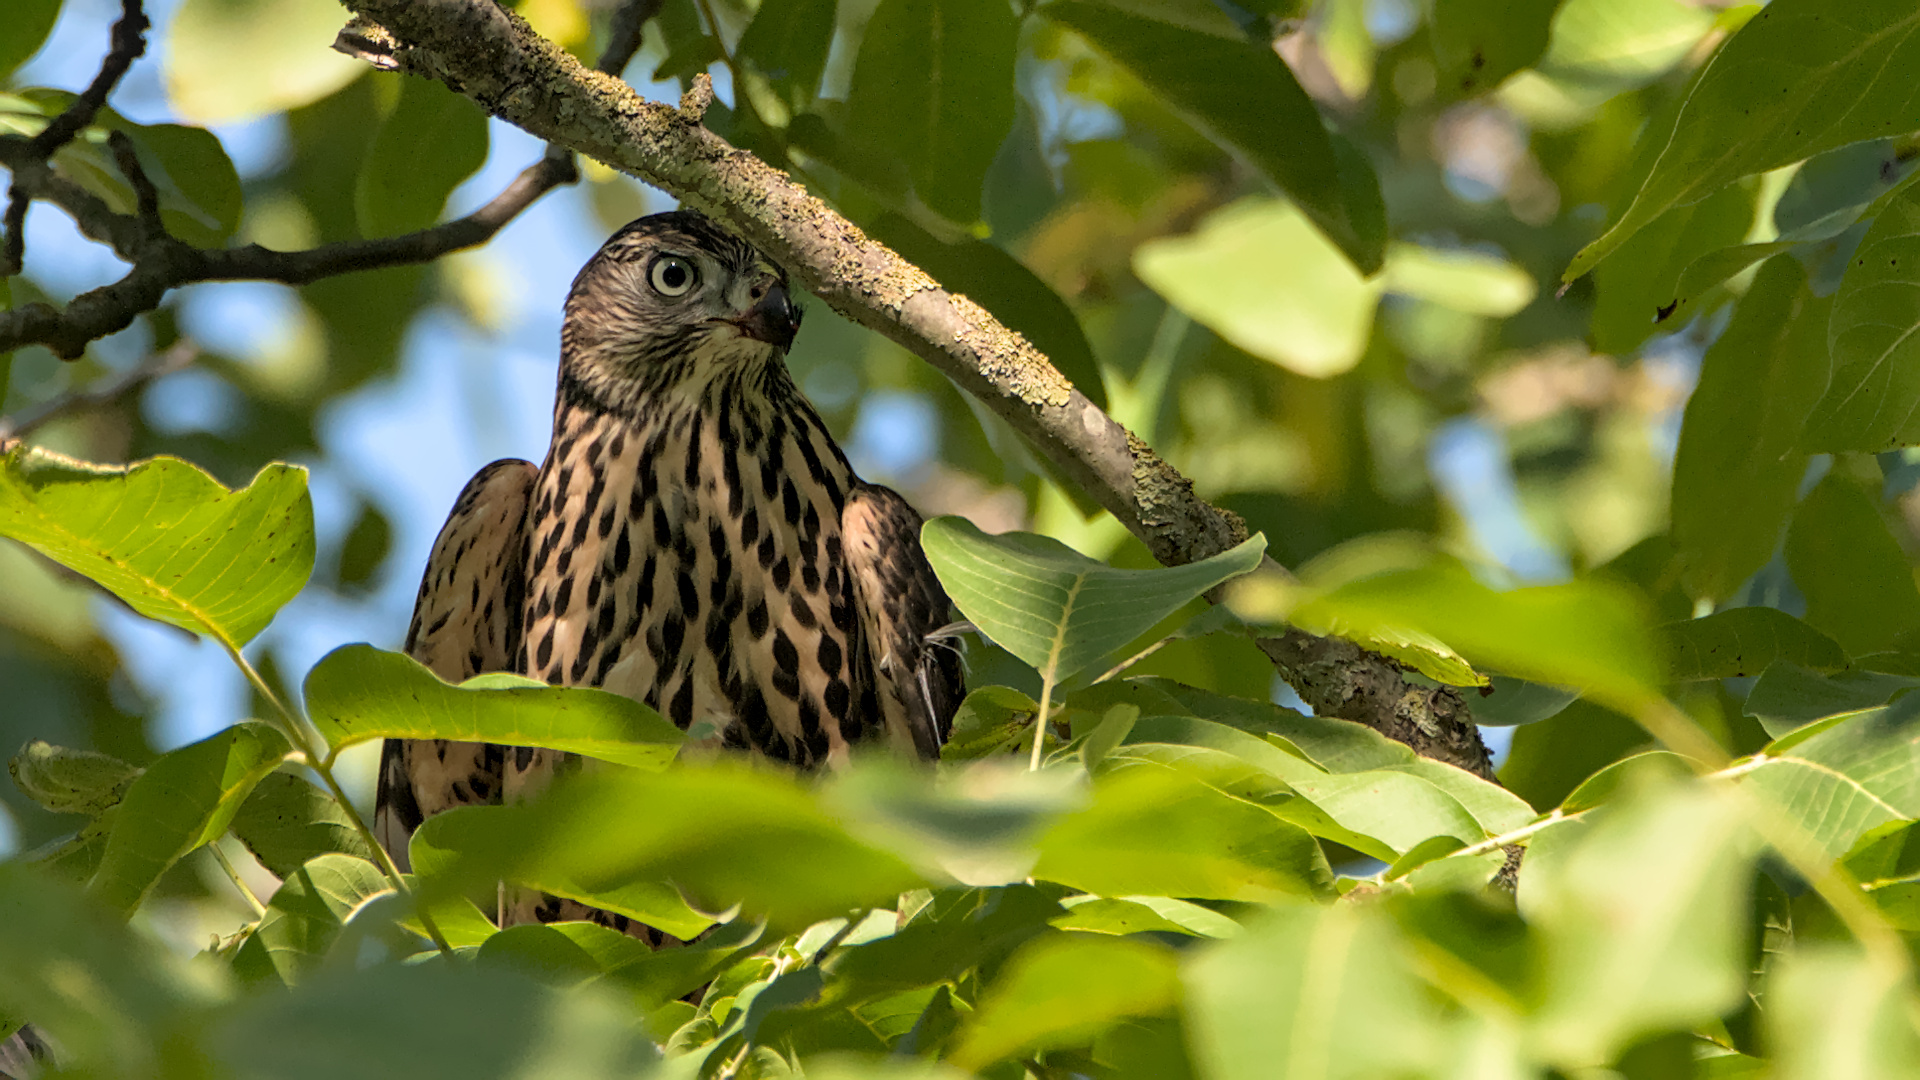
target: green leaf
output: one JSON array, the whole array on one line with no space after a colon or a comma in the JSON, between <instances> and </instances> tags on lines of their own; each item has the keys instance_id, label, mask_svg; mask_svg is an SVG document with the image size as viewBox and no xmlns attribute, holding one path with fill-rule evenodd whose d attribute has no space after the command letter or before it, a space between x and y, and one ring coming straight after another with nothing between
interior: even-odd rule
<instances>
[{"instance_id":1,"label":"green leaf","mask_svg":"<svg viewBox=\"0 0 1920 1080\"><path fill-rule=\"evenodd\" d=\"M0 80L4 80L16 68L35 54L46 40L58 18L61 8L61 0L13 0L0 11Z\"/></svg>"},{"instance_id":2,"label":"green leaf","mask_svg":"<svg viewBox=\"0 0 1920 1080\"><path fill-rule=\"evenodd\" d=\"M1559 808L1563 814L1575 814L1604 804L1623 792L1634 792L1659 780L1680 781L1695 775L1686 758L1668 751L1655 750L1629 756L1600 769L1566 796Z\"/></svg>"},{"instance_id":3,"label":"green leaf","mask_svg":"<svg viewBox=\"0 0 1920 1080\"><path fill-rule=\"evenodd\" d=\"M970 760L1005 752L1021 743L1023 734L1028 731L1038 710L1038 704L1022 692L1008 687L988 686L972 690L957 710L948 740L942 747L941 756L944 761Z\"/></svg>"},{"instance_id":4,"label":"green leaf","mask_svg":"<svg viewBox=\"0 0 1920 1080\"><path fill-rule=\"evenodd\" d=\"M1770 260L1762 269L1727 328L1703 358L1699 383L1687 405L1675 460L1671 502L1672 538L1693 596L1723 601L1771 558L1806 471L1806 457L1797 447L1808 409L1825 377L1824 328L1829 304L1810 295L1799 261L1787 256Z\"/></svg>"},{"instance_id":5,"label":"green leaf","mask_svg":"<svg viewBox=\"0 0 1920 1080\"><path fill-rule=\"evenodd\" d=\"M376 857L356 827L350 812L312 783L293 773L279 771L266 776L240 806L229 828L267 870L284 879L314 858L327 853L339 853L371 861Z\"/></svg>"},{"instance_id":6,"label":"green leaf","mask_svg":"<svg viewBox=\"0 0 1920 1080\"><path fill-rule=\"evenodd\" d=\"M414 864L423 878L460 886L504 878L636 917L655 925L664 918L657 902L667 880L706 911L722 911L739 902L751 914L765 914L776 928L796 928L861 907L878 906L923 881L898 857L853 836L792 778L728 765L677 768L650 774L617 773L580 776L533 805L465 807L431 818L413 839ZM620 829L606 829L607 821L624 822ZM649 903L631 903L638 892Z\"/></svg>"},{"instance_id":7,"label":"green leaf","mask_svg":"<svg viewBox=\"0 0 1920 1080\"><path fill-rule=\"evenodd\" d=\"M1285 193L1363 274L1372 274L1383 265L1387 236L1378 182L1360 154L1341 151L1329 135L1313 103L1284 62L1267 44L1221 37L1184 27L1175 21L1132 13L1114 4L1069 0L1056 0L1041 7L1040 14L1075 31L1130 72L1210 138L1240 155Z\"/></svg>"},{"instance_id":8,"label":"green leaf","mask_svg":"<svg viewBox=\"0 0 1920 1080\"><path fill-rule=\"evenodd\" d=\"M75 813L95 818L117 804L142 770L116 758L91 751L55 746L40 740L31 740L9 762L9 771L18 789L41 806L56 813Z\"/></svg>"},{"instance_id":9,"label":"green leaf","mask_svg":"<svg viewBox=\"0 0 1920 1080\"><path fill-rule=\"evenodd\" d=\"M253 787L290 753L286 740L275 730L258 722L246 722L164 755L154 761L130 787L118 811L99 867L89 885L91 893L121 913L132 913L163 872L188 853L220 837Z\"/></svg>"},{"instance_id":10,"label":"green leaf","mask_svg":"<svg viewBox=\"0 0 1920 1080\"><path fill-rule=\"evenodd\" d=\"M274 1078L360 1076L407 1077L460 1077L469 1080L530 1080L539 1076L599 1080L650 1075L659 1055L628 1006L602 989L590 987L564 992L547 988L517 973L494 968L433 962L407 965L383 964L359 971L325 971L285 993L254 995L224 1013L206 1035L222 1075Z\"/></svg>"},{"instance_id":11,"label":"green leaf","mask_svg":"<svg viewBox=\"0 0 1920 1080\"><path fill-rule=\"evenodd\" d=\"M1768 747L1765 754L1739 775L1739 781L1762 794L1835 858L1847 851L1869 830L1894 820L1920 817L1920 769L1914 768L1914 743L1920 699L1907 698L1891 706L1840 718L1828 725L1807 728Z\"/></svg>"},{"instance_id":12,"label":"green leaf","mask_svg":"<svg viewBox=\"0 0 1920 1080\"><path fill-rule=\"evenodd\" d=\"M885 150L906 165L918 196L933 210L952 221L969 224L978 219L984 177L1014 121L1014 65L1019 24L1009 5L968 0L882 0L866 25L848 94L848 135L855 140Z\"/></svg>"},{"instance_id":13,"label":"green leaf","mask_svg":"<svg viewBox=\"0 0 1920 1080\"><path fill-rule=\"evenodd\" d=\"M1547 720L1559 714L1579 697L1578 690L1537 683L1496 675L1488 679L1488 686L1472 704L1473 720L1478 726L1515 727Z\"/></svg>"},{"instance_id":14,"label":"green leaf","mask_svg":"<svg viewBox=\"0 0 1920 1080\"><path fill-rule=\"evenodd\" d=\"M1910 92L1920 73L1920 13L1906 0L1861 0L1838 10L1825 0L1776 0L1745 24L1719 51L1688 93L1671 130L1653 135L1660 150L1641 188L1605 234L1581 251L1565 272L1565 280L1577 279L1669 208L1696 202L1743 176L1767 171L1845 144L1920 130L1920 102Z\"/></svg>"},{"instance_id":15,"label":"green leaf","mask_svg":"<svg viewBox=\"0 0 1920 1080\"><path fill-rule=\"evenodd\" d=\"M1346 904L1323 907L1298 903L1280 906L1237 938L1208 946L1184 965L1184 1017L1198 1073L1214 1080L1261 1080L1282 1075L1292 1080L1364 1080L1371 1077L1420 1075L1438 1059L1442 1044L1425 991L1410 970L1410 962L1396 929L1379 910Z\"/></svg>"},{"instance_id":16,"label":"green leaf","mask_svg":"<svg viewBox=\"0 0 1920 1080\"><path fill-rule=\"evenodd\" d=\"M1162 945L1107 936L1068 933L1042 936L1015 953L983 992L979 1005L963 1024L949 1059L964 1069L977 1069L1020 1052L1082 1043L1119 1019L1166 1014L1178 1003L1180 988L1176 953Z\"/></svg>"},{"instance_id":17,"label":"green leaf","mask_svg":"<svg viewBox=\"0 0 1920 1080\"><path fill-rule=\"evenodd\" d=\"M1886 824L1867 831L1843 859L1844 867L1859 883L1868 888L1912 879L1920 875L1920 822L1900 821Z\"/></svg>"},{"instance_id":18,"label":"green leaf","mask_svg":"<svg viewBox=\"0 0 1920 1080\"><path fill-rule=\"evenodd\" d=\"M1552 24L1548 51L1537 67L1556 82L1599 99L1657 80L1681 62L1716 23L1713 15L1681 0L1563 0Z\"/></svg>"},{"instance_id":19,"label":"green leaf","mask_svg":"<svg viewBox=\"0 0 1920 1080\"><path fill-rule=\"evenodd\" d=\"M190 963L149 937L131 931L120 916L74 887L19 861L0 862L0 971L0 1020L28 1017L61 1047L60 1070L67 1075L180 1077L202 1075L190 1035L208 1008L225 996L223 973L210 965Z\"/></svg>"},{"instance_id":20,"label":"green leaf","mask_svg":"<svg viewBox=\"0 0 1920 1080\"><path fill-rule=\"evenodd\" d=\"M337 6L325 0L185 0L164 26L159 50L170 103L181 116L202 124L237 122L305 105L324 98L359 75L366 65L326 48L339 31L341 20Z\"/></svg>"},{"instance_id":21,"label":"green leaf","mask_svg":"<svg viewBox=\"0 0 1920 1080\"><path fill-rule=\"evenodd\" d=\"M1241 925L1225 915L1195 903L1165 897L1139 896L1109 898L1083 895L1067 898L1061 902L1068 910L1067 914L1053 920L1052 925L1060 929L1119 935L1147 932L1174 933L1195 937L1224 938L1235 936L1241 931Z\"/></svg>"},{"instance_id":22,"label":"green leaf","mask_svg":"<svg viewBox=\"0 0 1920 1080\"><path fill-rule=\"evenodd\" d=\"M123 467L93 465L36 448L20 448L0 459L0 533L22 542L105 587L145 616L212 637L234 650L255 636L305 583L313 567L314 541L305 469L281 464L268 465L243 491L230 492L190 463L163 457Z\"/></svg>"},{"instance_id":23,"label":"green leaf","mask_svg":"<svg viewBox=\"0 0 1920 1080\"><path fill-rule=\"evenodd\" d=\"M926 523L921 534L927 557L956 606L990 639L1058 683L1129 642L1209 589L1257 566L1266 545L1258 534L1228 551L1181 567L1121 570L1091 560L1054 540L1024 532L988 536L963 518L941 516Z\"/></svg>"},{"instance_id":24,"label":"green leaf","mask_svg":"<svg viewBox=\"0 0 1920 1080\"><path fill-rule=\"evenodd\" d=\"M1780 660L1821 671L1834 671L1847 666L1847 657L1835 641L1777 608L1741 607L1719 612L1702 618L1669 624L1661 630L1668 646L1672 677L1681 681L1758 675Z\"/></svg>"},{"instance_id":25,"label":"green leaf","mask_svg":"<svg viewBox=\"0 0 1920 1080\"><path fill-rule=\"evenodd\" d=\"M320 855L290 873L270 900L256 930L241 947L234 960L235 971L249 980L276 979L292 987L316 971L340 936L348 919L368 900L393 888L378 868L364 859L333 853Z\"/></svg>"},{"instance_id":26,"label":"green leaf","mask_svg":"<svg viewBox=\"0 0 1920 1080\"><path fill-rule=\"evenodd\" d=\"M1726 188L1700 203L1672 208L1655 225L1635 235L1594 272L1595 300L1589 337L1595 349L1629 354L1663 327L1662 323L1678 310L1680 277L1701 255L1738 243L1748 235L1754 221L1758 185L1750 184Z\"/></svg>"},{"instance_id":27,"label":"green leaf","mask_svg":"<svg viewBox=\"0 0 1920 1080\"><path fill-rule=\"evenodd\" d=\"M1569 834L1568 843L1530 851L1519 894L1520 910L1538 934L1545 960L1540 1004L1533 1020L1532 1039L1549 1062L1572 1068L1577 1062L1607 1061L1644 1036L1705 1023L1723 1014L1742 998L1746 979L1746 889L1756 849L1736 801L1704 784L1660 786L1611 804L1590 827Z\"/></svg>"},{"instance_id":28,"label":"green leaf","mask_svg":"<svg viewBox=\"0 0 1920 1080\"><path fill-rule=\"evenodd\" d=\"M1902 1075L1920 1058L1920 1029L1914 1018L1920 1005L1905 965L1875 960L1846 947L1816 946L1793 949L1771 973L1765 988L1768 1046L1775 1058L1768 1076L1784 1080L1864 1080Z\"/></svg>"},{"instance_id":29,"label":"green leaf","mask_svg":"<svg viewBox=\"0 0 1920 1080\"><path fill-rule=\"evenodd\" d=\"M902 855L933 879L948 878L975 885L999 885L1026 879L1033 861L1033 839L1061 813L1081 807L1087 801L1083 778L1068 770L1032 771L1023 762L989 761L929 777L924 771L886 758L857 769L840 770L820 791L824 807L838 819L850 823L860 835Z\"/></svg>"},{"instance_id":30,"label":"green leaf","mask_svg":"<svg viewBox=\"0 0 1920 1080\"><path fill-rule=\"evenodd\" d=\"M1517 4L1493 0L1436 0L1430 18L1430 33L1435 55L1438 84L1446 95L1470 96L1494 88L1515 72L1532 65L1546 52L1552 20L1562 0L1525 0Z\"/></svg>"},{"instance_id":31,"label":"green leaf","mask_svg":"<svg viewBox=\"0 0 1920 1080\"><path fill-rule=\"evenodd\" d=\"M838 0L764 0L740 39L735 60L744 61L766 77L791 108L797 110L810 105L820 87L834 33Z\"/></svg>"},{"instance_id":32,"label":"green leaf","mask_svg":"<svg viewBox=\"0 0 1920 1080\"><path fill-rule=\"evenodd\" d=\"M1055 291L1018 260L999 247L978 239L946 244L900 214L885 212L866 225L869 232L938 280L948 291L965 294L1040 349L1069 380L1100 408L1107 407L1101 371L1074 311Z\"/></svg>"},{"instance_id":33,"label":"green leaf","mask_svg":"<svg viewBox=\"0 0 1920 1080\"><path fill-rule=\"evenodd\" d=\"M684 740L683 733L648 707L622 695L594 689L552 687L532 679L506 674L484 674L457 686L444 682L412 658L364 645L346 645L329 653L309 673L304 687L309 717L334 754L345 747L376 738L437 738L551 748L638 768L661 768L671 760Z\"/></svg>"},{"instance_id":34,"label":"green leaf","mask_svg":"<svg viewBox=\"0 0 1920 1080\"><path fill-rule=\"evenodd\" d=\"M1920 442L1920 426L1914 419L1920 408L1920 344L1915 343L1913 331L1920 318L1920 195L1910 189L1885 207L1861 241L1835 295L1828 330L1832 376L1806 424L1805 448L1818 451L1862 450L1875 452ZM1920 49L1916 50L1913 64L1920 70Z\"/></svg>"},{"instance_id":35,"label":"green leaf","mask_svg":"<svg viewBox=\"0 0 1920 1080\"><path fill-rule=\"evenodd\" d=\"M1270 902L1283 897L1326 895L1332 879L1318 845L1305 830L1252 803L1236 799L1179 770L1141 761L1111 770L1096 785L1092 805L1062 819L1041 838L1033 876L1102 895L1147 895Z\"/></svg>"},{"instance_id":36,"label":"green leaf","mask_svg":"<svg viewBox=\"0 0 1920 1080\"><path fill-rule=\"evenodd\" d=\"M428 78L401 76L397 102L380 127L361 166L356 185L355 204L361 234L371 237L395 235L425 228L438 222L451 192L485 162L489 142L487 116L473 101Z\"/></svg>"},{"instance_id":37,"label":"green leaf","mask_svg":"<svg viewBox=\"0 0 1920 1080\"><path fill-rule=\"evenodd\" d=\"M1766 668L1749 693L1744 706L1745 714L1758 718L1769 735L1777 739L1811 722L1839 714L1884 705L1903 692L1920 685L1920 679L1867 671L1843 671L1826 675L1783 659Z\"/></svg>"},{"instance_id":38,"label":"green leaf","mask_svg":"<svg viewBox=\"0 0 1920 1080\"><path fill-rule=\"evenodd\" d=\"M1920 626L1920 596L1908 560L1880 516L1873 497L1860 486L1837 473L1830 473L1803 501L1794 514L1785 543L1786 565L1807 601L1806 622L1832 636L1852 656L1896 649L1900 634Z\"/></svg>"}]
</instances>

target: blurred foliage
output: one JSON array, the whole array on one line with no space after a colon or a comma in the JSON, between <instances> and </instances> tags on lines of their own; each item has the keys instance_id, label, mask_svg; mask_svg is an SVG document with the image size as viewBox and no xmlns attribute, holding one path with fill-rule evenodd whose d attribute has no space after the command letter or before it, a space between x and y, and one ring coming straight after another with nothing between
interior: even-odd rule
<instances>
[{"instance_id":1,"label":"blurred foliage","mask_svg":"<svg viewBox=\"0 0 1920 1080\"><path fill-rule=\"evenodd\" d=\"M508 317L482 254L283 289L264 347L206 356L139 393L57 415L0 469L1 740L21 748L0 794L19 852L0 869L0 1031L29 1019L61 1047L71 1075L740 1076L1898 1076L1919 1056L1920 836L1920 587L1920 286L1920 110L1920 18L1908 0L1528 0L665 0L625 75L638 86L713 72L724 90L707 121L1008 322L1300 573L1241 575L1210 614L1194 597L1252 566L1257 546L1174 571L1056 482L1010 431L909 355L816 307L789 363L832 427L850 441L891 403L918 402L935 445L892 481L936 519L927 546L963 613L985 632L946 758L931 776L868 760L824 779L671 759L679 734L632 702L492 675L455 688L374 647L341 648L310 673L282 669L286 603L347 604L419 568L399 565L394 492L346 468L322 435L349 397L393 382L410 339L495 341ZM294 248L405 231L440 220L497 136L473 104L437 85L366 70L325 48L344 16L327 0L181 0L155 28L166 115L139 124L110 109L53 160L62 175L124 211L134 198L105 145L123 131L157 185L166 226L189 242ZM1252 634L1280 620L1362 640L1510 730L1499 788L1360 728L1283 708ZM538 803L444 814L416 836L407 878L382 863L343 792L353 744L392 733L563 747L618 763ZM113 644L111 603L208 638L251 667L254 719L175 747ZM179 296L71 364L33 347L0 358L0 415L15 416L122 374L182 335ZM108 13L74 0L9 0L0 7L0 135L32 135L72 97L19 76L65 15L104 46ZM470 899L505 877L595 902L697 943L659 952L585 923L496 930ZM603 44L607 4L521 0L520 14L583 59ZM607 232L660 199L588 162L578 204ZM71 298L48 264L79 256L32 243L0 306ZM155 404L185 387L220 407L184 423ZM1516 894L1493 885L1511 843L1526 847Z\"/></svg>"}]
</instances>

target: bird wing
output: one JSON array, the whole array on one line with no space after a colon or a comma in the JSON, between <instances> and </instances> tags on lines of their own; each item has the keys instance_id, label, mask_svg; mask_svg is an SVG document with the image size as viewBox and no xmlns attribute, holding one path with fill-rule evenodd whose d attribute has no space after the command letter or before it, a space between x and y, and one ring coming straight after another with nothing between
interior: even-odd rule
<instances>
[{"instance_id":1,"label":"bird wing","mask_svg":"<svg viewBox=\"0 0 1920 1080\"><path fill-rule=\"evenodd\" d=\"M922 518L900 495L885 487L860 483L848 497L842 515L843 542L862 627L879 679L879 695L889 730L906 734L921 757L936 758L950 731L953 716L965 694L964 673L958 650L941 632L950 625L951 603L925 556L920 540Z\"/></svg>"},{"instance_id":2,"label":"bird wing","mask_svg":"<svg viewBox=\"0 0 1920 1080\"><path fill-rule=\"evenodd\" d=\"M513 671L521 636L527 520L537 469L527 461L510 459L493 462L478 472L464 488L434 544L417 597L405 651L444 680L457 683L480 673ZM383 748L375 810L375 835L403 870L408 868L407 845L411 834L426 818L453 806L500 801L504 752L496 745L473 742L387 739Z\"/></svg>"}]
</instances>

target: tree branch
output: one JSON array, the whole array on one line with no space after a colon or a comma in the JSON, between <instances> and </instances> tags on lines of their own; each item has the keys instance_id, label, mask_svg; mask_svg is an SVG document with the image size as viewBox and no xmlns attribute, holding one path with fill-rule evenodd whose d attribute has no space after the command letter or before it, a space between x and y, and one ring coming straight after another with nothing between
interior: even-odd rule
<instances>
[{"instance_id":1,"label":"tree branch","mask_svg":"<svg viewBox=\"0 0 1920 1080\"><path fill-rule=\"evenodd\" d=\"M201 355L198 346L185 338L168 348L149 357L134 368L87 389L68 392L14 416L0 417L0 453L6 452L16 440L23 439L45 424L69 413L112 403L148 383L191 365Z\"/></svg>"},{"instance_id":2,"label":"tree branch","mask_svg":"<svg viewBox=\"0 0 1920 1080\"><path fill-rule=\"evenodd\" d=\"M350 30L356 46L371 46L377 63L438 79L523 130L638 176L735 229L840 314L887 337L927 360L1013 426L1064 475L1122 521L1163 564L1179 565L1223 551L1247 535L1242 520L1197 498L1189 481L1076 390L1037 349L967 297L952 293L769 165L702 127L691 112L644 100L620 80L588 70L513 14L486 0L341 0L357 16ZM1396 663L1345 642L1294 632L1261 643L1282 674L1317 712L1365 723L1429 756L1489 777L1486 753L1464 700L1453 690L1409 686Z\"/></svg>"}]
</instances>

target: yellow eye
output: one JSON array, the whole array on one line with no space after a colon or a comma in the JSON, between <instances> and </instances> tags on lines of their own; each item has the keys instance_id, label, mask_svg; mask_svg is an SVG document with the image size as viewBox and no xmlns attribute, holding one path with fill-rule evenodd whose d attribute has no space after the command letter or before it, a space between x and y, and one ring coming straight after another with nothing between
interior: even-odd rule
<instances>
[{"instance_id":1,"label":"yellow eye","mask_svg":"<svg viewBox=\"0 0 1920 1080\"><path fill-rule=\"evenodd\" d=\"M688 260L675 256L663 256L654 261L650 270L650 284L661 294L668 297L682 297L691 290L697 279L695 268Z\"/></svg>"}]
</instances>

